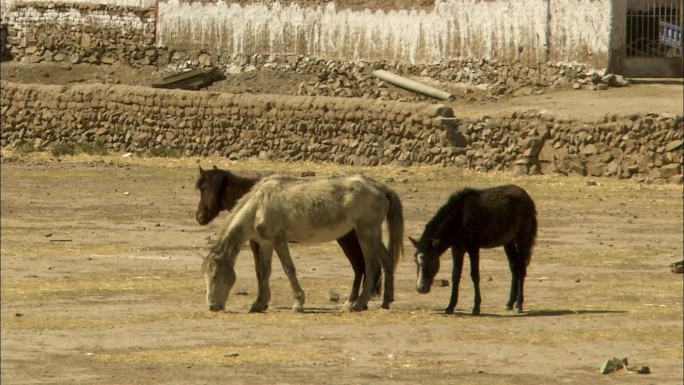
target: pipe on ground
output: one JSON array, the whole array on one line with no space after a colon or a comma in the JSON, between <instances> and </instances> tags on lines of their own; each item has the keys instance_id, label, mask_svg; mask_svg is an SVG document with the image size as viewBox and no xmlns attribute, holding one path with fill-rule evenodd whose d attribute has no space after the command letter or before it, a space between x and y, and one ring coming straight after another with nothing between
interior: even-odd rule
<instances>
[{"instance_id":1,"label":"pipe on ground","mask_svg":"<svg viewBox=\"0 0 684 385\"><path fill-rule=\"evenodd\" d=\"M453 100L454 98L453 94L447 92L421 83L395 74L384 70L377 70L372 73L376 77L387 82L402 88L441 100Z\"/></svg>"}]
</instances>

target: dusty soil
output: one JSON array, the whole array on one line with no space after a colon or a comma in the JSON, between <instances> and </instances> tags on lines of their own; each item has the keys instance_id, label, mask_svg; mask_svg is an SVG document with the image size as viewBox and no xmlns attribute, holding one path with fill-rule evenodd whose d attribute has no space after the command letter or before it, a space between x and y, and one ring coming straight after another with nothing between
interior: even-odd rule
<instances>
[{"instance_id":1,"label":"dusty soil","mask_svg":"<svg viewBox=\"0 0 684 385\"><path fill-rule=\"evenodd\" d=\"M540 224L538 241L528 273L525 315L515 316L503 309L511 277L501 248L482 251L482 317L471 316L472 287L466 265L456 316L441 314L449 298L449 287L436 287L427 296L415 293L415 268L409 241L405 242L407 257L398 265L396 301L390 311L380 310L376 301L366 313L342 313L341 304L328 301L329 290L346 295L352 280L351 268L334 243L291 247L298 273L307 295L306 314L290 314L291 292L283 271L274 261L272 309L262 315L246 313L255 296L256 282L251 255L244 249L238 260L236 289L248 290L248 295L231 295L225 313L212 313L206 310L200 257L206 253L208 237L215 238L224 217L204 228L193 221L198 192L192 190L200 159L122 158L118 155L53 159L44 153L7 158L1 166L2 384L203 384L221 382L237 384L437 384L446 383L493 384L607 383L614 384L682 384L682 275L670 273L668 265L682 257L682 186L666 185L638 185L633 182L595 179L596 185L588 185L585 179L569 177L514 177L510 174L479 174L438 167L395 167L357 168L305 163L230 162L224 159L201 159L202 166L218 165L241 173L314 171L318 175L362 172L388 182L402 196L408 235L418 235L429 218L454 189L514 182L528 190L537 203ZM649 365L652 374L640 375L622 371L604 376L598 373L602 363L613 355ZM450 279L451 260L445 255L437 279Z\"/></svg>"},{"instance_id":2,"label":"dusty soil","mask_svg":"<svg viewBox=\"0 0 684 385\"><path fill-rule=\"evenodd\" d=\"M417 80L453 91L457 99L449 103L458 117L473 117L530 109L546 110L558 116L582 117L589 119L596 119L608 113L624 114L635 113L664 113L681 114L684 103L681 79L656 79L636 80L640 83L624 88L611 88L605 91L579 90L569 90L548 88L543 95L512 96L496 101L487 100L476 94L466 94L462 92L463 85L455 83L437 83L426 78L415 77ZM0 77L5 80L21 83L61 84L100 83L115 83L145 86L149 86L163 75L152 67L134 68L116 65L110 66L74 65L47 63L29 64L6 62L0 66ZM266 93L290 95L296 95L300 84L318 79L316 74L286 72L274 70L266 70L237 74L228 74L225 80L212 84L208 90L238 94L243 93L257 94ZM389 85L389 90L401 98L411 94L409 92Z\"/></svg>"}]
</instances>

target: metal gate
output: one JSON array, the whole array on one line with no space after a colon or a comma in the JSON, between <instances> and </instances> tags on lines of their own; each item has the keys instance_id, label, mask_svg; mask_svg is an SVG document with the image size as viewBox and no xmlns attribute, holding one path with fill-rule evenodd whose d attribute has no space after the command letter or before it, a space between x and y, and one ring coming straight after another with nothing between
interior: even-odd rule
<instances>
[{"instance_id":1,"label":"metal gate","mask_svg":"<svg viewBox=\"0 0 684 385\"><path fill-rule=\"evenodd\" d=\"M657 76L682 77L682 0L628 0L627 7L625 54L625 74L629 76Z\"/></svg>"}]
</instances>

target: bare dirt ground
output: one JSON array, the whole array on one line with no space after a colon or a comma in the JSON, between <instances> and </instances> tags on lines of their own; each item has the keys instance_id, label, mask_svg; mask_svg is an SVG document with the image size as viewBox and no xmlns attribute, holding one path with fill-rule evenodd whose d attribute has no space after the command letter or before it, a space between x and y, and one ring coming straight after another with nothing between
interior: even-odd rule
<instances>
[{"instance_id":1,"label":"bare dirt ground","mask_svg":"<svg viewBox=\"0 0 684 385\"><path fill-rule=\"evenodd\" d=\"M198 195L193 187L200 159L120 158L120 154L101 157L76 156L55 160L44 154L28 154L1 164L2 384L310 384L552 384L681 384L683 379L682 275L670 273L668 264L682 258L682 186L636 184L631 181L596 179L597 185L588 185L583 178L470 173L444 167L398 167L354 168L325 164L260 162L201 159L203 167L214 164L243 173L313 171L320 175L363 172L384 181L397 190L404 201L407 235L419 235L425 223L453 190L463 187L516 183L528 190L537 203L540 228L526 284L526 314L517 317L503 309L511 279L502 248L482 251L482 316L471 316L472 288L466 262L456 316L441 314L449 298L449 287L436 287L427 295L416 294L413 249L406 240L406 258L398 265L396 301L388 312L373 301L369 312L342 313L341 304L328 301L329 290L346 295L352 280L351 268L334 243L291 247L295 263L307 297L306 314L290 314L291 291L278 262L274 260L271 309L265 314L247 314L257 288L251 256L245 248L238 259L236 289L248 290L248 295L230 295L226 312L212 313L206 310L200 257L207 252L207 237L215 238L225 215L206 228L193 221ZM613 355L649 365L652 374L642 375L620 372L602 376L598 367ZM450 279L451 261L445 254L437 279Z\"/></svg>"},{"instance_id":2,"label":"bare dirt ground","mask_svg":"<svg viewBox=\"0 0 684 385\"><path fill-rule=\"evenodd\" d=\"M639 83L623 88L613 88L603 91L555 89L548 87L542 95L511 96L501 100L493 101L454 91L457 100L445 103L453 108L456 116L472 118L529 109L545 110L559 116L596 120L607 113L619 114L642 113L660 113L681 114L684 103L681 79L646 79L634 81ZM67 85L87 83L117 83L130 85L149 86L162 75L149 67L136 69L125 66L112 66L74 65L47 63L32 64L5 62L0 67L0 78L13 82ZM266 93L290 95L296 95L300 84L317 79L316 74L285 72L274 70L265 70L238 74L228 74L227 79L210 85L209 90L218 92L259 94ZM417 77L416 80L455 91L463 86L456 83L441 84L426 78ZM409 91L390 86L391 91L400 96L411 95Z\"/></svg>"}]
</instances>

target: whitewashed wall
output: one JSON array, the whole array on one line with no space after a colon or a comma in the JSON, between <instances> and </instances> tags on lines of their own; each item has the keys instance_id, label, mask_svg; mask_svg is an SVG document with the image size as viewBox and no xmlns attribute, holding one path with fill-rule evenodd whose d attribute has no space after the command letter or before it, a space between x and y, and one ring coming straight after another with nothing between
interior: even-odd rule
<instances>
[{"instance_id":1,"label":"whitewashed wall","mask_svg":"<svg viewBox=\"0 0 684 385\"><path fill-rule=\"evenodd\" d=\"M454 0L438 1L433 10L364 11L338 10L333 3L323 6L303 8L295 4L255 4L243 6L221 2L200 4L168 0L159 3L158 43L173 48L199 47L221 55L246 54L257 52L309 55L323 57L357 59L388 59L415 62L433 62L452 57L495 57L499 56L533 58L541 57L540 47L544 47L546 10L543 0L516 0L502 1Z\"/></svg>"},{"instance_id":2,"label":"whitewashed wall","mask_svg":"<svg viewBox=\"0 0 684 385\"><path fill-rule=\"evenodd\" d=\"M509 61L520 60L529 64L546 61L576 61L599 67L606 67L609 40L612 2L621 0L438 0L431 10L363 10L337 9L333 3L320 6L301 7L290 0L260 2L244 5L221 1L192 3L178 0L160 0L156 34L156 44L180 51L206 50L225 59L237 54L246 55L254 53L292 54L344 59L391 60L419 63L431 63L446 59L487 57ZM88 3L146 7L153 7L157 0L68 0L69 4ZM4 14L16 4L40 0L1 0Z\"/></svg>"},{"instance_id":3,"label":"whitewashed wall","mask_svg":"<svg viewBox=\"0 0 684 385\"><path fill-rule=\"evenodd\" d=\"M549 14L549 44L550 58L569 61L595 61L602 62L607 60L611 23L611 2L603 0L551 0Z\"/></svg>"}]
</instances>

